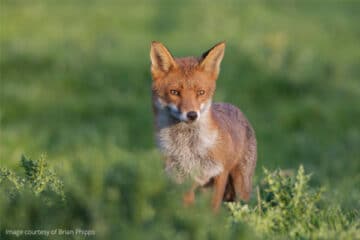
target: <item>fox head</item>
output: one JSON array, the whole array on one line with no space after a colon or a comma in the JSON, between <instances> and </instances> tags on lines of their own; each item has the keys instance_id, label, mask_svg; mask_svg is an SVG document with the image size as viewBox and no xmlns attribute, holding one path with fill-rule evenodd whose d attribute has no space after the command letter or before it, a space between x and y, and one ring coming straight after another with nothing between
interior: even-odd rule
<instances>
[{"instance_id":1,"label":"fox head","mask_svg":"<svg viewBox=\"0 0 360 240\"><path fill-rule=\"evenodd\" d=\"M210 107L212 98L215 90L216 82L220 69L220 64L224 56L225 44L224 42L219 43L207 51L198 58L192 57L178 58L174 58L166 47L159 42L152 42L150 52L151 66L151 70L153 81L152 87L155 109L168 111L169 115L179 121L183 121L189 123L197 121L207 112Z\"/></svg>"}]
</instances>

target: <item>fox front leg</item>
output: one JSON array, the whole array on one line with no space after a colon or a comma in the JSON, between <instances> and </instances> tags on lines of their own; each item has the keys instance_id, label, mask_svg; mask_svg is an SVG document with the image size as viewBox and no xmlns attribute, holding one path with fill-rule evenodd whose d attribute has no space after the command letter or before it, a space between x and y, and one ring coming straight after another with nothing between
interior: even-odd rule
<instances>
[{"instance_id":1,"label":"fox front leg","mask_svg":"<svg viewBox=\"0 0 360 240\"><path fill-rule=\"evenodd\" d=\"M228 172L222 172L221 174L216 177L215 177L213 198L212 201L212 208L214 213L217 213L223 199L224 194L227 181L228 177Z\"/></svg>"},{"instance_id":2,"label":"fox front leg","mask_svg":"<svg viewBox=\"0 0 360 240\"><path fill-rule=\"evenodd\" d=\"M195 193L196 189L200 186L198 183L193 183L193 184L190 190L184 194L183 198L183 202L185 206L190 206L194 204L195 198Z\"/></svg>"}]
</instances>

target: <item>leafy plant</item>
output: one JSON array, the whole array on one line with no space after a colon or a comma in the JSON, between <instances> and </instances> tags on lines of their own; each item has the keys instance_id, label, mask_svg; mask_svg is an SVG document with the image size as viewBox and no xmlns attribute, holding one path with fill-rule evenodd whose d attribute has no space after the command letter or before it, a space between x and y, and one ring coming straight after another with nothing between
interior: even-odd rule
<instances>
[{"instance_id":1,"label":"leafy plant","mask_svg":"<svg viewBox=\"0 0 360 240\"><path fill-rule=\"evenodd\" d=\"M42 154L38 160L33 160L22 155L21 160L21 165L25 172L25 176L17 175L12 171L6 168L2 168L0 171L0 186L6 189L9 194L9 198L13 198L25 191L29 191L36 196L40 195L44 196L52 193L59 196L62 201L66 200L65 199L64 188L63 183L57 176L54 171L50 169L46 161L46 155Z\"/></svg>"},{"instance_id":2,"label":"leafy plant","mask_svg":"<svg viewBox=\"0 0 360 240\"><path fill-rule=\"evenodd\" d=\"M352 239L359 238L359 221L353 221L358 217L355 211L351 217L343 213L339 207L327 206L323 206L322 199L323 188L317 189L313 189L309 187L310 175L305 174L303 166L300 166L295 177L292 172L286 172L279 170L272 172L264 168L265 177L257 189L257 204L253 207L240 203L228 203L227 205L231 215L230 219L233 224L240 222L250 224L260 236L283 236L286 238L316 239L329 238L339 238Z\"/></svg>"},{"instance_id":3,"label":"leafy plant","mask_svg":"<svg viewBox=\"0 0 360 240\"><path fill-rule=\"evenodd\" d=\"M288 239L359 239L360 216L356 210L346 213L339 207L325 205L322 196L324 188L310 188L309 183L311 175L306 173L301 165L295 175L293 171L270 171L264 168L264 176L259 182L257 189L257 201L246 204L239 202L226 204L229 211L220 216L214 217L209 210L208 199L200 197L194 209L182 207L178 197L180 193L176 187L158 174L157 168L149 168L144 164L140 164L129 156L129 161L110 165L101 184L101 194L93 198L90 205L85 203L84 193L79 195L79 189L69 186L66 191L67 200L65 204L60 204L65 201L64 185L47 163L43 154L37 161L22 156L21 165L25 172L25 175L18 175L9 169L3 168L0 172L0 189L3 193L2 198L8 199L2 203L8 210L3 210L2 214L8 214L14 211L18 212L7 219L3 223L2 230L10 228L15 225L25 228L43 227L50 230L55 226L65 226L69 229L79 226L88 229L95 229L98 237L127 236L136 239L142 239L146 236L150 239L167 239L172 238L185 239L232 239L240 237L248 239L258 238L263 239L273 238ZM224 225L225 218L229 219L230 225ZM25 212L25 218L20 212Z\"/></svg>"}]
</instances>

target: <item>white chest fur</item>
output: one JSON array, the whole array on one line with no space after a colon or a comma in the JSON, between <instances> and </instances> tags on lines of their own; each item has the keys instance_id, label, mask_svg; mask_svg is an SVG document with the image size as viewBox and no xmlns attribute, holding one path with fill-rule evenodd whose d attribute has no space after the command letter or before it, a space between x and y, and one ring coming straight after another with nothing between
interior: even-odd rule
<instances>
[{"instance_id":1,"label":"white chest fur","mask_svg":"<svg viewBox=\"0 0 360 240\"><path fill-rule=\"evenodd\" d=\"M218 134L216 130L210 130L207 124L206 118L200 118L198 122L191 124L181 122L174 124L164 124L157 133L157 139L160 150L167 157L166 168L166 172L178 182L182 182L186 176L190 176L197 182L200 184L204 184L212 177L217 175L222 172L223 166L214 159L211 152L211 148L216 144ZM163 121L165 116L158 116L158 121Z\"/></svg>"}]
</instances>

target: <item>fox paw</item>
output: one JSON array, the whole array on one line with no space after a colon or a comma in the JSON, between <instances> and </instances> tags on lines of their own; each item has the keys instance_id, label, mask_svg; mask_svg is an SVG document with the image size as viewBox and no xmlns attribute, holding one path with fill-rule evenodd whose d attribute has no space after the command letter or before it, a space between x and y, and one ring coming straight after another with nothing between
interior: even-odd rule
<instances>
[{"instance_id":1,"label":"fox paw","mask_svg":"<svg viewBox=\"0 0 360 240\"><path fill-rule=\"evenodd\" d=\"M186 193L185 193L183 198L183 202L185 206L189 206L193 204L195 200L195 193L191 191Z\"/></svg>"}]
</instances>

